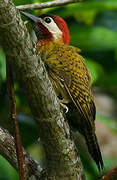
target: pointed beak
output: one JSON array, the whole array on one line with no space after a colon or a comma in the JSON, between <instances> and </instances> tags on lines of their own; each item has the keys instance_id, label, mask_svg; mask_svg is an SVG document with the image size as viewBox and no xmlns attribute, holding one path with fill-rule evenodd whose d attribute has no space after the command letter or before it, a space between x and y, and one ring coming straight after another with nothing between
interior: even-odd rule
<instances>
[{"instance_id":1,"label":"pointed beak","mask_svg":"<svg viewBox=\"0 0 117 180\"><path fill-rule=\"evenodd\" d=\"M40 22L39 18L31 14L27 13L23 11L20 11L21 13L22 14L28 18L32 23L39 23Z\"/></svg>"}]
</instances>

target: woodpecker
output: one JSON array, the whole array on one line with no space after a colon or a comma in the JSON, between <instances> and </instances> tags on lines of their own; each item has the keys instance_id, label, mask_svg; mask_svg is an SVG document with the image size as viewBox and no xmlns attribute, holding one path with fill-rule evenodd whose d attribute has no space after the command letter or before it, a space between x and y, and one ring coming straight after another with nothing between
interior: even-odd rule
<instances>
[{"instance_id":1,"label":"woodpecker","mask_svg":"<svg viewBox=\"0 0 117 180\"><path fill-rule=\"evenodd\" d=\"M59 98L61 97L63 103L71 104L72 102L77 110L77 119L76 117L72 119L72 122L68 122L74 127L84 136L90 154L97 165L99 170L103 169L104 166L102 157L95 132L95 120L96 110L90 82L91 80L90 74L85 64L84 58L80 54L80 49L69 45L70 39L69 30L67 25L65 21L61 17L54 15L48 14L44 14L37 17L28 13L20 11L21 13L27 17L31 22L37 38L38 40L37 45L37 49L38 53L43 61L47 70L48 74L56 93Z\"/></svg>"}]
</instances>

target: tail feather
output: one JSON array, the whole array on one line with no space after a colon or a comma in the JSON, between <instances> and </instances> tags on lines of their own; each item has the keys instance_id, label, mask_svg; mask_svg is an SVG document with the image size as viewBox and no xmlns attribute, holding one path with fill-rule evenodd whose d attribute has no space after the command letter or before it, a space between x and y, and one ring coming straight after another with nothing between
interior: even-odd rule
<instances>
[{"instance_id":1,"label":"tail feather","mask_svg":"<svg viewBox=\"0 0 117 180\"><path fill-rule=\"evenodd\" d=\"M90 127L92 126L88 126L87 122L79 111L78 111L73 103L69 103L69 111L66 115L70 126L73 130L77 130L84 136L86 143L88 147L88 150L91 156L95 162L99 170L99 171L104 168L104 165L102 157L98 143L97 137L96 136L94 132L91 131L94 129ZM91 107L92 111L93 117L95 120L95 115L96 111L94 103L92 103L92 109Z\"/></svg>"},{"instance_id":2,"label":"tail feather","mask_svg":"<svg viewBox=\"0 0 117 180\"><path fill-rule=\"evenodd\" d=\"M88 150L90 154L95 162L99 170L99 171L104 168L104 165L100 149L99 147L97 138L95 134L91 133L90 134L88 133L89 134L85 136L86 143L88 147Z\"/></svg>"}]
</instances>

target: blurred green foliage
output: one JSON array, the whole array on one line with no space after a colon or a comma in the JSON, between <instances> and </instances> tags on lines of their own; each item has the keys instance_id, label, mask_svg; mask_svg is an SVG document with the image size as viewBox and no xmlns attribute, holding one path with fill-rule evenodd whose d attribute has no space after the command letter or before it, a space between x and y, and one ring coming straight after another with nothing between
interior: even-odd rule
<instances>
[{"instance_id":1,"label":"blurred green foliage","mask_svg":"<svg viewBox=\"0 0 117 180\"><path fill-rule=\"evenodd\" d=\"M81 3L72 4L61 7L49 8L41 10L29 11L30 12L37 15L44 13L49 13L58 15L64 18L68 24L70 30L71 38L71 45L79 47L82 51L81 53L86 60L86 64L88 68L92 75L92 85L101 89L104 89L105 93L109 93L117 102L117 0L88 0ZM36 126L31 118L31 114L24 96L22 91L17 82L15 81L16 100L17 104L17 109L19 113L19 119L21 132L23 144L23 146L29 150L38 159L37 154L37 146L38 132ZM5 54L0 46L0 115L0 125L7 128L13 135L12 124L9 119L8 100L6 88L5 67ZM84 164L86 175L88 180L96 180L100 179L101 175L97 170L93 162L90 160L87 161L87 158L84 154L84 152L81 152L82 160ZM16 173L10 165L0 156L0 179L14 180L18 179ZM98 113L97 117L103 122L117 135L117 120L116 118L101 116ZM105 171L117 164L114 159L104 157L105 163ZM36 2L44 2L47 0L14 0L15 5L28 4Z\"/></svg>"},{"instance_id":2,"label":"blurred green foliage","mask_svg":"<svg viewBox=\"0 0 117 180\"><path fill-rule=\"evenodd\" d=\"M15 169L1 156L0 157L0 179L3 180L13 180L18 179L18 175Z\"/></svg>"}]
</instances>

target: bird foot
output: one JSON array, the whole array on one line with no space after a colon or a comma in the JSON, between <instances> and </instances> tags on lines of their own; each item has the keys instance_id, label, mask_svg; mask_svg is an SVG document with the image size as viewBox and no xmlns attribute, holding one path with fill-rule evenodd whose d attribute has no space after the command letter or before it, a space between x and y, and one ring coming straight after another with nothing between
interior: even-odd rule
<instances>
[{"instance_id":1,"label":"bird foot","mask_svg":"<svg viewBox=\"0 0 117 180\"><path fill-rule=\"evenodd\" d=\"M59 99L60 103L68 104L69 102L69 100L64 98L65 99Z\"/></svg>"},{"instance_id":2,"label":"bird foot","mask_svg":"<svg viewBox=\"0 0 117 180\"><path fill-rule=\"evenodd\" d=\"M69 101L67 99L63 99L61 100L59 99L59 102L60 102L61 107L65 110L65 113L67 113L69 111L69 108L65 104L67 104ZM66 103L64 104L64 103Z\"/></svg>"},{"instance_id":3,"label":"bird foot","mask_svg":"<svg viewBox=\"0 0 117 180\"><path fill-rule=\"evenodd\" d=\"M69 110L69 108L64 104L60 102L60 103L61 106L64 110L66 114Z\"/></svg>"}]
</instances>

